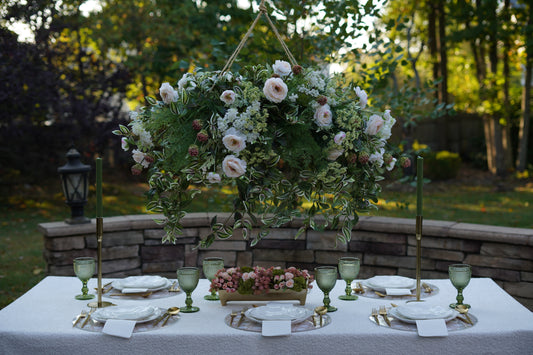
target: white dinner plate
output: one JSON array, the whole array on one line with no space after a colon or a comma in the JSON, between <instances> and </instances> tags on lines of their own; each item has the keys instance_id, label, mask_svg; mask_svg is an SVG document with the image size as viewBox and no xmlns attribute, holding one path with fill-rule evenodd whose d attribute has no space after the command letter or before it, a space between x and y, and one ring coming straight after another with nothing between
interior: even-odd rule
<instances>
[{"instance_id":1,"label":"white dinner plate","mask_svg":"<svg viewBox=\"0 0 533 355\"><path fill-rule=\"evenodd\" d=\"M391 308L389 311L389 315L390 315L395 318L406 323L415 324L416 324L416 319L407 318L398 313L396 308ZM458 312L452 310L452 314L448 317L444 318L445 322L452 320L458 316Z\"/></svg>"},{"instance_id":2,"label":"white dinner plate","mask_svg":"<svg viewBox=\"0 0 533 355\"><path fill-rule=\"evenodd\" d=\"M454 310L448 307L444 307L440 305L433 304L425 302L410 302L396 308L396 312L405 318L420 320L427 319L444 319L449 317L453 315Z\"/></svg>"},{"instance_id":3,"label":"white dinner plate","mask_svg":"<svg viewBox=\"0 0 533 355\"><path fill-rule=\"evenodd\" d=\"M362 281L363 285L377 291L384 292L387 288L392 289L394 288L399 289L409 289L411 290L416 288L416 280L409 278L400 276L392 275L382 275L378 276L375 276L369 279Z\"/></svg>"},{"instance_id":4,"label":"white dinner plate","mask_svg":"<svg viewBox=\"0 0 533 355\"><path fill-rule=\"evenodd\" d=\"M304 307L296 307L292 305L267 305L262 307L252 308L248 309L244 315L253 321L260 322L267 320L289 320L293 323L298 323L303 321L315 313L313 311Z\"/></svg>"},{"instance_id":5,"label":"white dinner plate","mask_svg":"<svg viewBox=\"0 0 533 355\"><path fill-rule=\"evenodd\" d=\"M128 288L145 289L152 292L157 291L164 289L168 287L172 284L171 281L166 278L158 276L132 276L126 278L113 281L112 286L114 288L121 291Z\"/></svg>"},{"instance_id":6,"label":"white dinner plate","mask_svg":"<svg viewBox=\"0 0 533 355\"><path fill-rule=\"evenodd\" d=\"M161 316L164 311L160 308L152 306L109 306L111 307L102 308L95 311L91 316L94 320L103 323L110 319L132 320L138 323L142 323L151 321Z\"/></svg>"}]
</instances>

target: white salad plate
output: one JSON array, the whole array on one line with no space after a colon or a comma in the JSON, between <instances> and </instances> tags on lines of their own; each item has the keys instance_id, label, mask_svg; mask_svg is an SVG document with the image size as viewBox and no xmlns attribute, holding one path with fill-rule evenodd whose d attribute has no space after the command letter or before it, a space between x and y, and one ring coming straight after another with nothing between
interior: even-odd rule
<instances>
[{"instance_id":1,"label":"white salad plate","mask_svg":"<svg viewBox=\"0 0 533 355\"><path fill-rule=\"evenodd\" d=\"M164 311L160 308L152 306L112 306L110 307L102 308L95 311L91 316L95 320L104 324L109 319L132 320L138 323L142 323L151 321L161 316Z\"/></svg>"},{"instance_id":2,"label":"white salad plate","mask_svg":"<svg viewBox=\"0 0 533 355\"><path fill-rule=\"evenodd\" d=\"M390 309L389 314L394 317L404 322L414 324L418 320L439 319L443 319L447 322L457 317L459 313L452 309L438 305L426 304L424 302L420 303L411 302L399 307L394 307Z\"/></svg>"}]
</instances>

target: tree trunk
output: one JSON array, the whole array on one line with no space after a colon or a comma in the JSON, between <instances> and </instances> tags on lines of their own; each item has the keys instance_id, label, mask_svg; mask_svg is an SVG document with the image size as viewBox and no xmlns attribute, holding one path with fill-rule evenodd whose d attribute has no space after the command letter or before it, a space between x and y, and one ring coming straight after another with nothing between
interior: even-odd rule
<instances>
[{"instance_id":1,"label":"tree trunk","mask_svg":"<svg viewBox=\"0 0 533 355\"><path fill-rule=\"evenodd\" d=\"M439 64L438 68L439 72L439 76L443 79L442 80L439 85L439 103L448 103L448 82L447 61L446 40L446 36L445 32L446 28L446 17L444 5L444 0L439 0L437 4L438 20L438 39L437 46L439 54Z\"/></svg>"},{"instance_id":2,"label":"tree trunk","mask_svg":"<svg viewBox=\"0 0 533 355\"><path fill-rule=\"evenodd\" d=\"M433 76L433 80L436 81L439 79L439 72L438 59L437 55L438 53L437 48L436 25L436 10L433 1L427 1L428 11L428 47L429 47L432 66ZM438 99L438 92L437 97Z\"/></svg>"},{"instance_id":3,"label":"tree trunk","mask_svg":"<svg viewBox=\"0 0 533 355\"><path fill-rule=\"evenodd\" d=\"M511 50L510 47L510 37L508 33L503 33L503 72L504 82L503 86L504 100L504 113L505 123L502 127L502 144L504 153L503 162L503 169L506 171L511 171L513 167L512 156L512 149L510 128L511 124L511 108L509 88L510 78L509 54ZM503 18L504 22L510 23L510 11L509 13L510 0L505 0Z\"/></svg>"},{"instance_id":4,"label":"tree trunk","mask_svg":"<svg viewBox=\"0 0 533 355\"><path fill-rule=\"evenodd\" d=\"M527 155L530 127L531 91L533 64L533 39L530 37L526 39L526 65L524 85L522 93L522 118L520 122L519 139L517 163L517 170L522 172L526 169L527 161ZM529 5L527 28L533 28L533 5Z\"/></svg>"}]
</instances>

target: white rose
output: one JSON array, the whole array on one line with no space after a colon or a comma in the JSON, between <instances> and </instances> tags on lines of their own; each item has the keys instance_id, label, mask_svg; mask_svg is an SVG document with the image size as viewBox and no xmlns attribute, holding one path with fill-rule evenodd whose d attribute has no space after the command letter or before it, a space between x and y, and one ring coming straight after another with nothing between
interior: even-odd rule
<instances>
[{"instance_id":1,"label":"white rose","mask_svg":"<svg viewBox=\"0 0 533 355\"><path fill-rule=\"evenodd\" d=\"M186 73L178 82L178 88L181 90L191 90L195 88L196 87L196 83L194 82L192 77L190 73Z\"/></svg>"},{"instance_id":2,"label":"white rose","mask_svg":"<svg viewBox=\"0 0 533 355\"><path fill-rule=\"evenodd\" d=\"M390 163L387 165L386 169L389 171L391 171L394 167L397 160L397 159L393 157Z\"/></svg>"},{"instance_id":3,"label":"white rose","mask_svg":"<svg viewBox=\"0 0 533 355\"><path fill-rule=\"evenodd\" d=\"M383 165L383 156L385 152L383 148L380 148L380 150L370 155L369 159L369 163L370 162L380 167Z\"/></svg>"},{"instance_id":4,"label":"white rose","mask_svg":"<svg viewBox=\"0 0 533 355\"><path fill-rule=\"evenodd\" d=\"M233 152L238 153L244 149L246 145L245 138L243 134L232 127L226 131L225 135L222 140L225 147L229 150Z\"/></svg>"},{"instance_id":5,"label":"white rose","mask_svg":"<svg viewBox=\"0 0 533 355\"><path fill-rule=\"evenodd\" d=\"M246 162L238 158L233 155L229 155L224 158L222 164L222 168L225 174L229 177L239 177L243 175L246 171Z\"/></svg>"},{"instance_id":6,"label":"white rose","mask_svg":"<svg viewBox=\"0 0 533 355\"><path fill-rule=\"evenodd\" d=\"M356 87L355 92L358 97L359 97L361 109L364 109L366 106L368 97L366 92L358 87Z\"/></svg>"},{"instance_id":7,"label":"white rose","mask_svg":"<svg viewBox=\"0 0 533 355\"><path fill-rule=\"evenodd\" d=\"M332 114L329 104L324 104L326 105L319 106L315 112L314 117L316 124L321 127L327 127L331 126L332 122Z\"/></svg>"},{"instance_id":8,"label":"white rose","mask_svg":"<svg viewBox=\"0 0 533 355\"><path fill-rule=\"evenodd\" d=\"M338 145L339 145L343 142L346 137L346 133L342 131L340 131L340 132L336 134L334 138L334 142Z\"/></svg>"},{"instance_id":9,"label":"white rose","mask_svg":"<svg viewBox=\"0 0 533 355\"><path fill-rule=\"evenodd\" d=\"M162 99L165 104L169 104L178 100L178 92L175 90L173 88L168 82L164 82L161 86L159 90L160 95Z\"/></svg>"},{"instance_id":10,"label":"white rose","mask_svg":"<svg viewBox=\"0 0 533 355\"><path fill-rule=\"evenodd\" d=\"M380 131L379 134L380 138L387 140L389 139L392 133L392 128L396 121L390 114L390 110L386 110L383 116L384 122L383 126Z\"/></svg>"},{"instance_id":11,"label":"white rose","mask_svg":"<svg viewBox=\"0 0 533 355\"><path fill-rule=\"evenodd\" d=\"M270 78L266 80L263 91L267 99L272 102L278 103L284 100L287 96L288 88L281 78Z\"/></svg>"},{"instance_id":12,"label":"white rose","mask_svg":"<svg viewBox=\"0 0 533 355\"><path fill-rule=\"evenodd\" d=\"M207 179L209 182L210 183L219 183L221 182L221 178L219 174L217 173L209 172L207 175Z\"/></svg>"},{"instance_id":13,"label":"white rose","mask_svg":"<svg viewBox=\"0 0 533 355\"><path fill-rule=\"evenodd\" d=\"M334 161L340 156L344 153L344 149L333 149L329 151L327 159L330 161Z\"/></svg>"},{"instance_id":14,"label":"white rose","mask_svg":"<svg viewBox=\"0 0 533 355\"><path fill-rule=\"evenodd\" d=\"M379 116L375 114L370 116L367 122L367 126L365 130L365 134L370 135L376 135L384 125L384 120Z\"/></svg>"},{"instance_id":15,"label":"white rose","mask_svg":"<svg viewBox=\"0 0 533 355\"><path fill-rule=\"evenodd\" d=\"M290 74L292 70L290 63L287 62L282 60L276 60L275 63L272 68L273 68L274 73L279 75L281 76L285 76Z\"/></svg>"},{"instance_id":16,"label":"white rose","mask_svg":"<svg viewBox=\"0 0 533 355\"><path fill-rule=\"evenodd\" d=\"M232 90L226 90L221 94L220 99L220 100L229 105L235 102L236 93Z\"/></svg>"}]
</instances>

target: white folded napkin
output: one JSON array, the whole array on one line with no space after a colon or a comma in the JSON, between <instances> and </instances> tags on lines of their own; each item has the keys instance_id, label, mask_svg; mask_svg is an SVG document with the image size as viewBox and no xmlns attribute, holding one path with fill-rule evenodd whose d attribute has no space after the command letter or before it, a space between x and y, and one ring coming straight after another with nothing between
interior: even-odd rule
<instances>
[{"instance_id":1,"label":"white folded napkin","mask_svg":"<svg viewBox=\"0 0 533 355\"><path fill-rule=\"evenodd\" d=\"M116 306L112 307L108 307L99 309L94 312L93 318L107 320L111 319L120 320L141 320L146 318L152 315L156 310L156 308L152 306Z\"/></svg>"},{"instance_id":2,"label":"white folded napkin","mask_svg":"<svg viewBox=\"0 0 533 355\"><path fill-rule=\"evenodd\" d=\"M448 331L446 325L445 319L427 319L425 320L417 320L416 323L419 336L424 337L444 337L448 336Z\"/></svg>"},{"instance_id":3,"label":"white folded napkin","mask_svg":"<svg viewBox=\"0 0 533 355\"><path fill-rule=\"evenodd\" d=\"M387 295L396 296L411 295L411 291L410 289L392 288L386 288L385 291Z\"/></svg>"},{"instance_id":4,"label":"white folded napkin","mask_svg":"<svg viewBox=\"0 0 533 355\"><path fill-rule=\"evenodd\" d=\"M122 293L143 293L148 292L148 289L146 288L123 288L122 291Z\"/></svg>"},{"instance_id":5,"label":"white folded napkin","mask_svg":"<svg viewBox=\"0 0 533 355\"><path fill-rule=\"evenodd\" d=\"M449 308L438 305L433 304L424 302L411 302L401 306L397 308L397 312L404 317L415 320L434 319L444 319L452 316L454 311Z\"/></svg>"},{"instance_id":6,"label":"white folded napkin","mask_svg":"<svg viewBox=\"0 0 533 355\"><path fill-rule=\"evenodd\" d=\"M156 288L164 286L168 280L160 276L131 276L119 281L120 285L124 288Z\"/></svg>"},{"instance_id":7,"label":"white folded napkin","mask_svg":"<svg viewBox=\"0 0 533 355\"><path fill-rule=\"evenodd\" d=\"M378 275L366 280L367 284L372 287L376 287L385 289L386 288L411 288L415 286L416 280L410 278L394 275Z\"/></svg>"},{"instance_id":8,"label":"white folded napkin","mask_svg":"<svg viewBox=\"0 0 533 355\"><path fill-rule=\"evenodd\" d=\"M136 322L129 320L114 319L110 319L106 321L106 322L102 330L103 333L114 336L125 338L131 338Z\"/></svg>"},{"instance_id":9,"label":"white folded napkin","mask_svg":"<svg viewBox=\"0 0 533 355\"><path fill-rule=\"evenodd\" d=\"M286 336L291 334L291 320L273 320L271 321L262 321L262 336Z\"/></svg>"}]
</instances>

